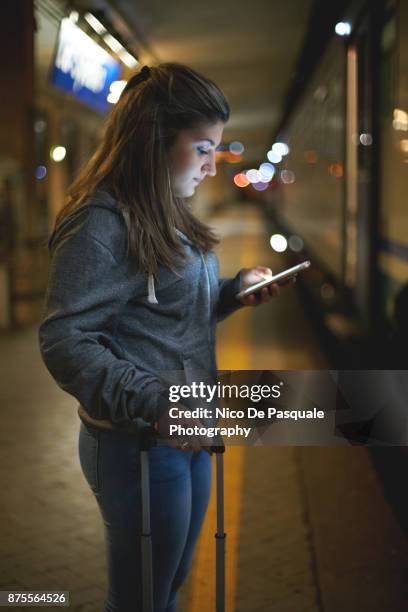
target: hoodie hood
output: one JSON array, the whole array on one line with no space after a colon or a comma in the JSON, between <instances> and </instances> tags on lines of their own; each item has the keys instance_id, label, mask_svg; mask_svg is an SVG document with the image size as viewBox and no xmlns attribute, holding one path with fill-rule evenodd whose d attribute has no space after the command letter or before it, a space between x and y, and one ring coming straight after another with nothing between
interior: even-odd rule
<instances>
[{"instance_id":1,"label":"hoodie hood","mask_svg":"<svg viewBox=\"0 0 408 612\"><path fill-rule=\"evenodd\" d=\"M113 197L106 191L101 189L96 190L92 200L88 200L64 220L52 233L48 241L48 248L50 253L52 253L56 242L71 225L74 225L78 217L86 213L89 209L89 207L95 207L109 210L120 217L122 216Z\"/></svg>"},{"instance_id":2,"label":"hoodie hood","mask_svg":"<svg viewBox=\"0 0 408 612\"><path fill-rule=\"evenodd\" d=\"M108 210L117 215L123 220L121 212L118 208L116 201L109 192L101 188L96 190L91 200L88 200L71 215L60 224L57 229L53 231L48 241L48 249L51 255L57 242L67 230L69 231L70 225L74 226L79 216L84 214L92 207L100 208ZM155 279L153 274L149 272L147 282L147 301L152 304L159 304L155 291ZM194 246L194 244L183 232L176 228L176 232L183 243Z\"/></svg>"}]
</instances>

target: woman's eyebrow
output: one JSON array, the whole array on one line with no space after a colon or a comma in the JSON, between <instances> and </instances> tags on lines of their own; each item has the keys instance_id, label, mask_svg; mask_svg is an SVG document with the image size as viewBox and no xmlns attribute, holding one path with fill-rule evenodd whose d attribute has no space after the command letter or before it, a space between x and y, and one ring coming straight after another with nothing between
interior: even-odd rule
<instances>
[{"instance_id":1,"label":"woman's eyebrow","mask_svg":"<svg viewBox=\"0 0 408 612\"><path fill-rule=\"evenodd\" d=\"M208 138L202 138L204 139L199 139L198 142L201 142L206 141L210 143L211 145L215 146L215 145L214 141Z\"/></svg>"}]
</instances>

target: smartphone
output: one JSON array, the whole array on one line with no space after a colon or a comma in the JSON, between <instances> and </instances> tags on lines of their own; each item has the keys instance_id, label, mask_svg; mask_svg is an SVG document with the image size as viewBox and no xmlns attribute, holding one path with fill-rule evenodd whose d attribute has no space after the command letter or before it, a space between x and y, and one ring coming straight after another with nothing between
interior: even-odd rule
<instances>
[{"instance_id":1,"label":"smartphone","mask_svg":"<svg viewBox=\"0 0 408 612\"><path fill-rule=\"evenodd\" d=\"M300 272L310 267L311 262L308 260L290 268L248 287L244 290L241 291L234 297L239 298L244 297L256 292L263 288L275 283L279 284L281 282L295 276Z\"/></svg>"}]
</instances>

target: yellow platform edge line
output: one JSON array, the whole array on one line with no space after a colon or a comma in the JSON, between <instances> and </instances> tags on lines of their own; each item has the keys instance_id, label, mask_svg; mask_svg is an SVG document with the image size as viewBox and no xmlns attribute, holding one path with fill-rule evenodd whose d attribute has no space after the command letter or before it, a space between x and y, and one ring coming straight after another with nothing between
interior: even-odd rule
<instances>
[{"instance_id":1,"label":"yellow platform edge line","mask_svg":"<svg viewBox=\"0 0 408 612\"><path fill-rule=\"evenodd\" d=\"M225 567L226 586L225 590L226 612L234 612L235 608L237 585L237 568L239 556L239 539L245 448L240 446L229 446L224 455L224 495L226 544ZM216 531L216 458L213 456L213 475L211 497L206 517L196 551L195 560L192 576L192 585L188 605L188 612L213 612L215 608L215 539L214 535ZM232 370L241 370L250 369L249 340L247 333L249 326L250 312L246 309L235 316L231 324L230 334L238 346L228 350L219 349L219 369ZM249 240L245 235L242 241L240 257L240 268L251 266L253 254L249 248Z\"/></svg>"}]
</instances>

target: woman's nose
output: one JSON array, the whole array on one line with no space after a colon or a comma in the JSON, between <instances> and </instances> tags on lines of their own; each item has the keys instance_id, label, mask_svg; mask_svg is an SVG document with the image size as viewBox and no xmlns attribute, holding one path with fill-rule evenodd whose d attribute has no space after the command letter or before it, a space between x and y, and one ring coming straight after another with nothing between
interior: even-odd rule
<instances>
[{"instance_id":1,"label":"woman's nose","mask_svg":"<svg viewBox=\"0 0 408 612\"><path fill-rule=\"evenodd\" d=\"M203 168L207 175L214 176L216 175L215 151L211 153L210 157L206 162Z\"/></svg>"}]
</instances>

